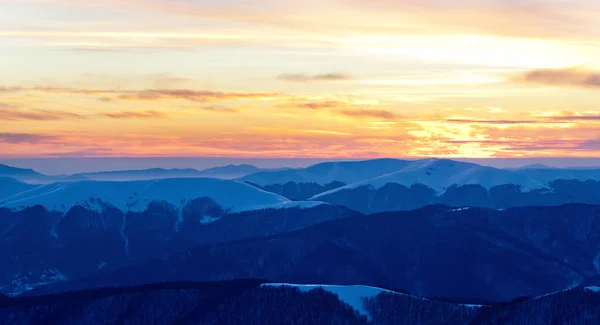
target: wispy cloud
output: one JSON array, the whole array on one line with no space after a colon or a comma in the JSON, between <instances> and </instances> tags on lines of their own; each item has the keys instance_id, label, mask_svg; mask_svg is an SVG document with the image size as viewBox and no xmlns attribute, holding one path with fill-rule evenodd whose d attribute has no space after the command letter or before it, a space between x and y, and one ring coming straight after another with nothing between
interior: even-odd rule
<instances>
[{"instance_id":1,"label":"wispy cloud","mask_svg":"<svg viewBox=\"0 0 600 325\"><path fill-rule=\"evenodd\" d=\"M0 133L0 143L17 144L36 144L50 140L53 140L57 137L53 136L40 134L22 133Z\"/></svg>"},{"instance_id":2,"label":"wispy cloud","mask_svg":"<svg viewBox=\"0 0 600 325\"><path fill-rule=\"evenodd\" d=\"M251 5L240 5L236 2L144 0L130 0L125 2L114 0L88 0L80 5L118 7L126 12L137 12L142 11L159 13L171 18L179 17L187 21L209 19L213 21L242 23L246 26L268 27L288 30L327 33L357 33L378 32L384 34L416 33L425 30L432 32L466 32L527 37L536 36L557 37L598 35L593 24L599 8L596 1L584 0L571 3L566 8L561 1L541 1L525 0L513 1L491 0L475 2L467 0L448 1L430 0L415 1L405 0L375 0L304 1L281 5L278 1L268 0L254 0ZM42 0L46 2L55 2L71 4L68 0ZM335 19L330 19L333 11L336 15Z\"/></svg>"},{"instance_id":3,"label":"wispy cloud","mask_svg":"<svg viewBox=\"0 0 600 325\"><path fill-rule=\"evenodd\" d=\"M540 69L528 71L522 74L513 77L512 80L518 82L552 86L554 86L588 88L600 88L600 71L594 71L581 68L570 68L566 69Z\"/></svg>"},{"instance_id":4,"label":"wispy cloud","mask_svg":"<svg viewBox=\"0 0 600 325\"><path fill-rule=\"evenodd\" d=\"M124 52L124 50L123 49L115 48L106 48L100 47L96 48L92 47L89 47L85 48L70 48L69 50L77 52L98 53L117 53Z\"/></svg>"},{"instance_id":5,"label":"wispy cloud","mask_svg":"<svg viewBox=\"0 0 600 325\"><path fill-rule=\"evenodd\" d=\"M207 102L237 100L271 100L286 97L284 93L264 92L226 92L206 90L180 89L161 89L127 90L95 89L87 89L60 87L4 87L0 86L0 92L8 93L11 92L34 92L54 94L89 95L100 95L99 100L104 101L109 101L117 99L136 101L182 100L194 102Z\"/></svg>"},{"instance_id":6,"label":"wispy cloud","mask_svg":"<svg viewBox=\"0 0 600 325\"><path fill-rule=\"evenodd\" d=\"M350 76L342 73L336 73L316 74L312 75L308 74L285 73L277 76L277 79L281 81L292 82L304 83L315 82L334 82L350 80L351 78Z\"/></svg>"},{"instance_id":7,"label":"wispy cloud","mask_svg":"<svg viewBox=\"0 0 600 325\"><path fill-rule=\"evenodd\" d=\"M153 118L166 118L169 116L166 113L154 110L148 110L146 111L125 111L109 113L104 113L103 115L110 118L117 119L125 119L140 118L144 119Z\"/></svg>"},{"instance_id":8,"label":"wispy cloud","mask_svg":"<svg viewBox=\"0 0 600 325\"><path fill-rule=\"evenodd\" d=\"M70 112L53 110L33 109L29 109L7 108L0 107L0 120L16 121L21 120L46 121L58 120L77 119L85 119L87 116Z\"/></svg>"},{"instance_id":9,"label":"wispy cloud","mask_svg":"<svg viewBox=\"0 0 600 325\"><path fill-rule=\"evenodd\" d=\"M563 116L554 116L548 117L548 119L560 121L600 121L600 115L565 115Z\"/></svg>"},{"instance_id":10,"label":"wispy cloud","mask_svg":"<svg viewBox=\"0 0 600 325\"><path fill-rule=\"evenodd\" d=\"M279 93L245 92L224 92L204 90L176 89L150 89L152 90L130 91L125 91L119 92L118 98L125 100L150 101L163 100L184 100L194 102L209 102L235 100L272 100L282 96L283 94Z\"/></svg>"},{"instance_id":11,"label":"wispy cloud","mask_svg":"<svg viewBox=\"0 0 600 325\"><path fill-rule=\"evenodd\" d=\"M347 105L345 103L340 101L330 100L319 100L317 101L293 101L286 103L277 105L278 108L291 109L308 109L312 110L327 109L335 108Z\"/></svg>"},{"instance_id":12,"label":"wispy cloud","mask_svg":"<svg viewBox=\"0 0 600 325\"><path fill-rule=\"evenodd\" d=\"M211 106L206 106L198 107L199 110L209 112L223 112L232 113L237 111L237 109L235 108L222 106L214 105L209 105Z\"/></svg>"},{"instance_id":13,"label":"wispy cloud","mask_svg":"<svg viewBox=\"0 0 600 325\"><path fill-rule=\"evenodd\" d=\"M316 134L332 135L337 136L350 136L353 134L351 133L343 132L328 130L304 130L304 132Z\"/></svg>"},{"instance_id":14,"label":"wispy cloud","mask_svg":"<svg viewBox=\"0 0 600 325\"><path fill-rule=\"evenodd\" d=\"M540 123L540 121L532 120L509 120L501 119L503 120L491 119L466 119L452 118L443 120L446 122L456 123L475 124L529 124L533 124Z\"/></svg>"},{"instance_id":15,"label":"wispy cloud","mask_svg":"<svg viewBox=\"0 0 600 325\"><path fill-rule=\"evenodd\" d=\"M394 113L386 110L374 109L345 109L338 112L341 114L347 116L359 118L363 117L370 118L393 119L397 117Z\"/></svg>"}]
</instances>

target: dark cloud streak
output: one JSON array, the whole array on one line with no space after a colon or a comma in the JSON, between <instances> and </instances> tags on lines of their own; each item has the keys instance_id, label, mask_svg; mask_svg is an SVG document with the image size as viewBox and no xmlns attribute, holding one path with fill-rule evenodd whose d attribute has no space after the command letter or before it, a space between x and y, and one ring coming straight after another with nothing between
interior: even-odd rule
<instances>
[{"instance_id":1,"label":"dark cloud streak","mask_svg":"<svg viewBox=\"0 0 600 325\"><path fill-rule=\"evenodd\" d=\"M24 110L12 108L4 108L0 106L0 120L15 121L29 120L38 121L66 120L71 119L78 119L82 120L87 118L86 116L75 113L53 110L32 109L28 109Z\"/></svg>"},{"instance_id":2,"label":"dark cloud streak","mask_svg":"<svg viewBox=\"0 0 600 325\"><path fill-rule=\"evenodd\" d=\"M457 123L474 124L530 124L543 123L543 122L532 120L496 120L474 119L446 119L445 122Z\"/></svg>"},{"instance_id":3,"label":"dark cloud streak","mask_svg":"<svg viewBox=\"0 0 600 325\"><path fill-rule=\"evenodd\" d=\"M145 111L125 111L109 113L104 113L103 115L110 118L116 119L120 119L141 118L143 119L148 118L167 118L168 114L159 111L151 110Z\"/></svg>"},{"instance_id":4,"label":"dark cloud streak","mask_svg":"<svg viewBox=\"0 0 600 325\"><path fill-rule=\"evenodd\" d=\"M600 71L593 71L580 68L569 68L567 69L540 69L528 71L524 73L511 78L512 81L526 83L552 86L573 87L585 88L600 89Z\"/></svg>"},{"instance_id":5,"label":"dark cloud streak","mask_svg":"<svg viewBox=\"0 0 600 325\"><path fill-rule=\"evenodd\" d=\"M390 111L375 109L345 109L338 112L341 114L347 116L360 118L361 117L373 118L390 119L395 119L396 115Z\"/></svg>"},{"instance_id":6,"label":"dark cloud streak","mask_svg":"<svg viewBox=\"0 0 600 325\"><path fill-rule=\"evenodd\" d=\"M54 136L40 134L18 133L0 133L0 143L17 144L35 144L43 142L47 142L47 141L56 139L56 137Z\"/></svg>"}]
</instances>

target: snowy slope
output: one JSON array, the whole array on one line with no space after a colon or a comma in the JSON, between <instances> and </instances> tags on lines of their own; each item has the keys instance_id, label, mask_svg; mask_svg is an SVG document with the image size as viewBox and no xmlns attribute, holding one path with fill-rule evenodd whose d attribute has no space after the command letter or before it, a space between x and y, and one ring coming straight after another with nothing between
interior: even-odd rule
<instances>
[{"instance_id":1,"label":"snowy slope","mask_svg":"<svg viewBox=\"0 0 600 325\"><path fill-rule=\"evenodd\" d=\"M405 295L405 294L376 287L361 285L308 285L300 284L278 283L270 283L262 285L264 286L281 287L282 286L298 288L301 292L308 292L315 289L322 289L333 294L337 295L339 299L350 306L361 314L370 318L369 312L365 309L363 301L365 299L374 297L385 292L400 295ZM462 305L474 308L482 307L479 305ZM412 296L416 299L426 299L420 297Z\"/></svg>"},{"instance_id":2,"label":"snowy slope","mask_svg":"<svg viewBox=\"0 0 600 325\"><path fill-rule=\"evenodd\" d=\"M348 184L361 181L396 171L404 167L411 162L408 161L393 159L378 159L374 160L345 162L333 162L317 164L307 168L303 168L274 171L256 173L241 178L241 180L262 186L276 184L284 184L289 182L304 183L316 183L323 185L335 181L339 181Z\"/></svg>"},{"instance_id":3,"label":"snowy slope","mask_svg":"<svg viewBox=\"0 0 600 325\"><path fill-rule=\"evenodd\" d=\"M106 182L88 181L50 184L41 186L4 199L5 204L0 206L15 209L37 205L41 205L51 210L66 211L72 207L78 205L97 210L103 207L93 199L99 199L124 211L143 211L150 202L157 200L166 201L178 207L184 206L189 200L201 197L210 197L223 207L235 212L273 207L278 208L283 208L299 206L303 207L301 203L291 201L279 195L261 190L245 183L237 181L203 178L193 178L189 179L169 179L145 181L115 182ZM311 203L308 207L312 206L316 203Z\"/></svg>"},{"instance_id":4,"label":"snowy slope","mask_svg":"<svg viewBox=\"0 0 600 325\"><path fill-rule=\"evenodd\" d=\"M395 292L375 287L359 285L353 286L327 285L311 285L291 284L283 283L285 284L274 283L270 284L264 284L264 286L280 287L281 286L293 287L297 288L302 292L306 292L320 288L333 294L337 295L339 299L347 304L364 316L370 317L364 306L363 299L374 297L383 292L397 293Z\"/></svg>"},{"instance_id":5,"label":"snowy slope","mask_svg":"<svg viewBox=\"0 0 600 325\"><path fill-rule=\"evenodd\" d=\"M37 187L37 185L33 185L21 182L15 179L7 177L0 177L0 202L2 202L4 198L8 197L33 188Z\"/></svg>"},{"instance_id":6,"label":"snowy slope","mask_svg":"<svg viewBox=\"0 0 600 325\"><path fill-rule=\"evenodd\" d=\"M370 186L378 189L388 183L396 183L408 186L415 184L423 184L441 192L453 185L478 184L488 189L496 185L511 184L521 185L524 190L528 190L540 188L544 188L545 184L534 179L522 171L498 169L492 167L482 166L475 164L443 159L425 159L412 162L400 170L360 182L358 182L330 191L316 195L313 199L339 191L364 186Z\"/></svg>"}]
</instances>

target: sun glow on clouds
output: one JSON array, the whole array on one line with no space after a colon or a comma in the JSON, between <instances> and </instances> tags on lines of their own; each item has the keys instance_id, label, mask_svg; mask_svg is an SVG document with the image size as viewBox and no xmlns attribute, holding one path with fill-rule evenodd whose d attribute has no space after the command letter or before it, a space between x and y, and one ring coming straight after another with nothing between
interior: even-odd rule
<instances>
[{"instance_id":1,"label":"sun glow on clouds","mask_svg":"<svg viewBox=\"0 0 600 325\"><path fill-rule=\"evenodd\" d=\"M597 105L600 94L600 33L595 26L600 4L590 0L565 5L557 1L433 1L291 0L221 1L112 0L76 2L62 0L4 0L0 20L7 22L0 29L0 69L4 77L0 86L0 156L158 156L372 157L395 156L501 157L542 156L600 156L600 114Z\"/></svg>"}]
</instances>

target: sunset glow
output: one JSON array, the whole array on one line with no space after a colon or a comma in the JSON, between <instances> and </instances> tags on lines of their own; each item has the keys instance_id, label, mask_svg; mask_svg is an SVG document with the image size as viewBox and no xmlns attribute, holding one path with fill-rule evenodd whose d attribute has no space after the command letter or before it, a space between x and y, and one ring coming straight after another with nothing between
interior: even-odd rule
<instances>
[{"instance_id":1,"label":"sunset glow","mask_svg":"<svg viewBox=\"0 0 600 325\"><path fill-rule=\"evenodd\" d=\"M440 0L411 1L399 0L285 0L219 1L197 0L87 0L79 3L63 0L5 0L0 11L0 157L116 157L120 156L287 157L369 158L374 157L600 157L600 15L600 2L589 0L452 1L452 7Z\"/></svg>"}]
</instances>

